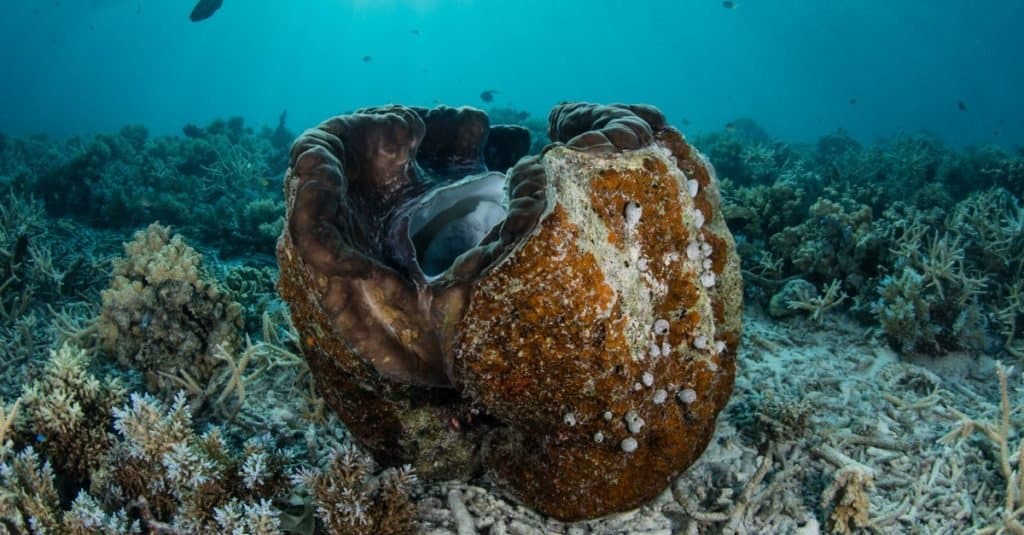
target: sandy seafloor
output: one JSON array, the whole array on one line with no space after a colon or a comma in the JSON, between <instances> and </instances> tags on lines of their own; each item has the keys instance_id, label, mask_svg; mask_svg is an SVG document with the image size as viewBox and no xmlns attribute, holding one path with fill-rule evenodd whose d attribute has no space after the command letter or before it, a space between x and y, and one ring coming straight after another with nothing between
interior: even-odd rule
<instances>
[{"instance_id":1,"label":"sandy seafloor","mask_svg":"<svg viewBox=\"0 0 1024 535\"><path fill-rule=\"evenodd\" d=\"M768 533L814 534L831 532L833 515L868 505L862 526L851 519L844 524L856 533L967 533L1003 526L1006 480L1001 476L999 447L980 430L989 423L996 432L1001 418L997 362L989 357L963 353L917 357L896 355L880 336L836 314L819 324L803 319L776 321L750 310L746 313L736 386L729 405L719 418L715 435L702 457L656 500L638 509L591 521L568 524L544 518L526 508L503 500L483 483L425 483L418 505L423 533L571 534ZM1011 466L1016 463L1022 419L1021 378L1017 370L1009 373L1010 428L1009 449Z\"/></svg>"}]
</instances>

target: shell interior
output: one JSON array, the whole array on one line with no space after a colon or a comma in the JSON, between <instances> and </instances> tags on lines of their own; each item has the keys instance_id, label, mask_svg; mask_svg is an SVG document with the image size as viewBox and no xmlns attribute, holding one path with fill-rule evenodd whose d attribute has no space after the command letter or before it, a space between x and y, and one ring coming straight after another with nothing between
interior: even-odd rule
<instances>
[{"instance_id":1,"label":"shell interior","mask_svg":"<svg viewBox=\"0 0 1024 535\"><path fill-rule=\"evenodd\" d=\"M468 176L444 187L436 189L423 196L412 210L410 217L408 231L414 246L418 265L428 280L434 280L440 277L460 255L476 247L489 232L506 218L508 211L508 203L505 188L505 173L487 172Z\"/></svg>"}]
</instances>

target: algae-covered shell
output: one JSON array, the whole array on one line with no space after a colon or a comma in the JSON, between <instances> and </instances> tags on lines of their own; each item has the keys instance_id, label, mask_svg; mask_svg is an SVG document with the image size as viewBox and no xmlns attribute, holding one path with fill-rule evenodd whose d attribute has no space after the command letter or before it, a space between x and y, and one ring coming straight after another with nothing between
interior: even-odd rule
<instances>
[{"instance_id":1,"label":"algae-covered shell","mask_svg":"<svg viewBox=\"0 0 1024 535\"><path fill-rule=\"evenodd\" d=\"M550 144L540 155L521 158L510 170L486 168L484 156L530 145L520 142L488 147L486 115L471 109L374 108L328 121L296 141L285 186L289 219L278 245L282 294L289 302L319 389L362 444L384 462L413 462L426 477L468 476L487 469L509 495L545 513L564 519L590 518L636 506L658 494L700 455L732 390L742 295L736 249L722 217L713 170L656 109L645 106L573 104L556 106L549 119ZM678 402L678 391L696 392L693 403ZM508 155L486 161L514 162Z\"/></svg>"}]
</instances>

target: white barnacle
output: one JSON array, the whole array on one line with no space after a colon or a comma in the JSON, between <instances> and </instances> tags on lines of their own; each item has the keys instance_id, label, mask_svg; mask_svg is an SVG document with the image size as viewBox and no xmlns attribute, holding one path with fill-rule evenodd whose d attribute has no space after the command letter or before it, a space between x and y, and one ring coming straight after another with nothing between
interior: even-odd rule
<instances>
[{"instance_id":1,"label":"white barnacle","mask_svg":"<svg viewBox=\"0 0 1024 535\"><path fill-rule=\"evenodd\" d=\"M654 382L654 375L648 371L643 373L641 380L644 385L648 387L652 386Z\"/></svg>"},{"instance_id":2,"label":"white barnacle","mask_svg":"<svg viewBox=\"0 0 1024 535\"><path fill-rule=\"evenodd\" d=\"M691 241L687 244L686 251L687 258L691 260L698 260L701 256L700 245L696 240Z\"/></svg>"},{"instance_id":3,"label":"white barnacle","mask_svg":"<svg viewBox=\"0 0 1024 535\"><path fill-rule=\"evenodd\" d=\"M668 395L666 390L662 389L657 389L654 393L652 400L654 404L663 404L666 400Z\"/></svg>"},{"instance_id":4,"label":"white barnacle","mask_svg":"<svg viewBox=\"0 0 1024 535\"><path fill-rule=\"evenodd\" d=\"M702 262L702 268L705 270L710 270L713 266L713 261L709 258L705 258Z\"/></svg>"},{"instance_id":5,"label":"white barnacle","mask_svg":"<svg viewBox=\"0 0 1024 535\"><path fill-rule=\"evenodd\" d=\"M603 416L604 420L608 421L612 420L614 416L612 412L610 411L604 411Z\"/></svg>"},{"instance_id":6,"label":"white barnacle","mask_svg":"<svg viewBox=\"0 0 1024 535\"><path fill-rule=\"evenodd\" d=\"M667 356L669 356L672 352L672 348L671 344L667 342L663 342L662 344L661 351L662 355Z\"/></svg>"},{"instance_id":7,"label":"white barnacle","mask_svg":"<svg viewBox=\"0 0 1024 535\"><path fill-rule=\"evenodd\" d=\"M693 212L694 222L696 228L701 228L705 221L705 216L699 208L694 208Z\"/></svg>"},{"instance_id":8,"label":"white barnacle","mask_svg":"<svg viewBox=\"0 0 1024 535\"><path fill-rule=\"evenodd\" d=\"M625 204L624 212L625 224L628 230L633 230L640 221L642 213L642 206L638 203L634 201L630 201Z\"/></svg>"},{"instance_id":9,"label":"white barnacle","mask_svg":"<svg viewBox=\"0 0 1024 535\"><path fill-rule=\"evenodd\" d=\"M656 320L653 325L653 333L660 336L669 333L670 325L668 320L662 318Z\"/></svg>"},{"instance_id":10,"label":"white barnacle","mask_svg":"<svg viewBox=\"0 0 1024 535\"><path fill-rule=\"evenodd\" d=\"M708 345L708 340L706 335L700 335L694 339L693 344L695 348L700 349L706 349Z\"/></svg>"},{"instance_id":11,"label":"white barnacle","mask_svg":"<svg viewBox=\"0 0 1024 535\"><path fill-rule=\"evenodd\" d=\"M599 444L604 442L604 434L600 431L599 431L594 434L593 438L594 442Z\"/></svg>"},{"instance_id":12,"label":"white barnacle","mask_svg":"<svg viewBox=\"0 0 1024 535\"><path fill-rule=\"evenodd\" d=\"M718 353L723 353L726 349L726 345L724 341L719 340L715 342L715 348Z\"/></svg>"},{"instance_id":13,"label":"white barnacle","mask_svg":"<svg viewBox=\"0 0 1024 535\"><path fill-rule=\"evenodd\" d=\"M638 447L638 443L636 439L632 437L627 437L621 441L620 446L623 452L627 453L631 453L635 451Z\"/></svg>"},{"instance_id":14,"label":"white barnacle","mask_svg":"<svg viewBox=\"0 0 1024 535\"><path fill-rule=\"evenodd\" d=\"M563 420L565 424L571 427L576 425L577 421L575 414L571 412L564 414Z\"/></svg>"},{"instance_id":15,"label":"white barnacle","mask_svg":"<svg viewBox=\"0 0 1024 535\"><path fill-rule=\"evenodd\" d=\"M687 388L679 391L677 395L679 401L687 405L694 403L696 401L697 397L695 390Z\"/></svg>"},{"instance_id":16,"label":"white barnacle","mask_svg":"<svg viewBox=\"0 0 1024 535\"><path fill-rule=\"evenodd\" d=\"M639 258L636 263L638 270L642 272L647 271L648 267L648 260L645 258Z\"/></svg>"},{"instance_id":17,"label":"white barnacle","mask_svg":"<svg viewBox=\"0 0 1024 535\"><path fill-rule=\"evenodd\" d=\"M714 286L716 281L715 274L711 271L706 271L701 274L700 278L702 285L706 288L710 288Z\"/></svg>"},{"instance_id":18,"label":"white barnacle","mask_svg":"<svg viewBox=\"0 0 1024 535\"><path fill-rule=\"evenodd\" d=\"M640 417L636 411L630 410L632 411L627 412L624 419L630 432L634 434L638 433L645 425L645 421Z\"/></svg>"},{"instance_id":19,"label":"white barnacle","mask_svg":"<svg viewBox=\"0 0 1024 535\"><path fill-rule=\"evenodd\" d=\"M691 197L697 197L699 185L697 181L692 179L687 179L687 185L688 191Z\"/></svg>"},{"instance_id":20,"label":"white barnacle","mask_svg":"<svg viewBox=\"0 0 1024 535\"><path fill-rule=\"evenodd\" d=\"M652 358L656 358L661 356L661 351L659 346L657 343L651 342L648 349L648 353Z\"/></svg>"}]
</instances>

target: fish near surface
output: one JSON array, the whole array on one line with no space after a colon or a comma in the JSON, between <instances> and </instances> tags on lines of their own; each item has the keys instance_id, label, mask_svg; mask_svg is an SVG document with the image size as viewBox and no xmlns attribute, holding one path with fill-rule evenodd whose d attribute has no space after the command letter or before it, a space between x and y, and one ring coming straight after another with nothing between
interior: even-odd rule
<instances>
[{"instance_id":1,"label":"fish near surface","mask_svg":"<svg viewBox=\"0 0 1024 535\"><path fill-rule=\"evenodd\" d=\"M190 14L190 20L193 22L198 22L209 18L218 10L222 7L223 0L199 0Z\"/></svg>"}]
</instances>

